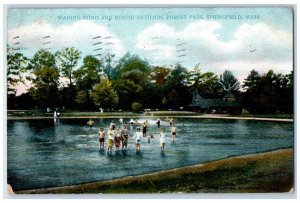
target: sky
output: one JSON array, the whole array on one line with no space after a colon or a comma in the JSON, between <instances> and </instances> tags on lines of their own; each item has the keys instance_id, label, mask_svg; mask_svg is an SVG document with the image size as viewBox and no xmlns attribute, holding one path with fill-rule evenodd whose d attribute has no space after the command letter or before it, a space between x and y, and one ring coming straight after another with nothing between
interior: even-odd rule
<instances>
[{"instance_id":1,"label":"sky","mask_svg":"<svg viewBox=\"0 0 300 203\"><path fill-rule=\"evenodd\" d=\"M11 46L18 48L26 56L31 58L38 49L47 49L53 53L66 47L74 47L82 53L82 57L90 54L95 55L109 52L115 54L116 61L126 53L136 54L148 60L151 65L169 66L178 62L191 70L197 63L203 71L210 71L219 75L227 69L231 71L242 82L253 68L262 74L271 69L278 73L288 74L293 68L293 10L288 7L225 7L171 8L91 8L17 9L9 9L7 20L7 43ZM25 91L26 87L20 85L18 94Z\"/></svg>"}]
</instances>

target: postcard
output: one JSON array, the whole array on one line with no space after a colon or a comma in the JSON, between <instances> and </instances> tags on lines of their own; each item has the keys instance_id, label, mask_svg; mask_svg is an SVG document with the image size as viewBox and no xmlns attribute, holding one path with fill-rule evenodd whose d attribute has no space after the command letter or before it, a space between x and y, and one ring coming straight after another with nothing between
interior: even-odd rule
<instances>
[{"instance_id":1,"label":"postcard","mask_svg":"<svg viewBox=\"0 0 300 203\"><path fill-rule=\"evenodd\" d=\"M6 36L7 128L7 190L10 195L27 194L151 194L252 193L292 193L294 189L294 55L294 6L202 6L189 7L170 6L134 7L39 7L8 7Z\"/></svg>"}]
</instances>

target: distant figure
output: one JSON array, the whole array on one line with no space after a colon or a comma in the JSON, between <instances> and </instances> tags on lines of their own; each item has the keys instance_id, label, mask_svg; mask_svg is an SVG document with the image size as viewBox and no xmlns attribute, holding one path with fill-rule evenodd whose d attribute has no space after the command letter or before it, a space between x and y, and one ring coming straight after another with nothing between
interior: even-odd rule
<instances>
[{"instance_id":1,"label":"distant figure","mask_svg":"<svg viewBox=\"0 0 300 203\"><path fill-rule=\"evenodd\" d=\"M55 120L57 117L57 113L58 112L54 111L54 116Z\"/></svg>"},{"instance_id":2,"label":"distant figure","mask_svg":"<svg viewBox=\"0 0 300 203\"><path fill-rule=\"evenodd\" d=\"M108 137L107 141L107 145L108 149L107 150L108 154L112 155L110 154L112 154L113 142L114 138L115 134L114 136L114 132L112 128L111 126L107 133Z\"/></svg>"},{"instance_id":3,"label":"distant figure","mask_svg":"<svg viewBox=\"0 0 300 203\"><path fill-rule=\"evenodd\" d=\"M128 131L126 125L123 125L123 128L121 132L122 149L122 151L127 150L127 143L129 138Z\"/></svg>"},{"instance_id":4,"label":"distant figure","mask_svg":"<svg viewBox=\"0 0 300 203\"><path fill-rule=\"evenodd\" d=\"M165 145L166 141L166 137L165 130L164 127L162 130L161 128L160 137L160 142L161 152L164 152Z\"/></svg>"},{"instance_id":5,"label":"distant figure","mask_svg":"<svg viewBox=\"0 0 300 203\"><path fill-rule=\"evenodd\" d=\"M122 126L123 124L123 119L121 118L120 117L119 121Z\"/></svg>"},{"instance_id":6,"label":"distant figure","mask_svg":"<svg viewBox=\"0 0 300 203\"><path fill-rule=\"evenodd\" d=\"M172 141L176 140L175 139L177 129L176 128L175 124L174 123L171 130L172 134Z\"/></svg>"},{"instance_id":7,"label":"distant figure","mask_svg":"<svg viewBox=\"0 0 300 203\"><path fill-rule=\"evenodd\" d=\"M104 149L104 143L105 137L105 133L103 129L104 128L100 128L98 133L99 141L99 150Z\"/></svg>"},{"instance_id":8,"label":"distant figure","mask_svg":"<svg viewBox=\"0 0 300 203\"><path fill-rule=\"evenodd\" d=\"M139 128L137 128L137 131L134 135L132 139L134 139L136 144L136 152L139 153L140 151L141 144L141 140L143 136L142 132L139 132L142 130Z\"/></svg>"},{"instance_id":9,"label":"distant figure","mask_svg":"<svg viewBox=\"0 0 300 203\"><path fill-rule=\"evenodd\" d=\"M157 122L157 127L160 128L160 119L157 119L156 124Z\"/></svg>"},{"instance_id":10,"label":"distant figure","mask_svg":"<svg viewBox=\"0 0 300 203\"><path fill-rule=\"evenodd\" d=\"M146 120L143 124L143 130L142 135L145 136L146 136L147 130L147 122Z\"/></svg>"},{"instance_id":11,"label":"distant figure","mask_svg":"<svg viewBox=\"0 0 300 203\"><path fill-rule=\"evenodd\" d=\"M173 118L170 118L169 121L171 127L173 124Z\"/></svg>"},{"instance_id":12,"label":"distant figure","mask_svg":"<svg viewBox=\"0 0 300 203\"><path fill-rule=\"evenodd\" d=\"M134 120L132 119L130 119L130 124L133 125L134 124Z\"/></svg>"},{"instance_id":13,"label":"distant figure","mask_svg":"<svg viewBox=\"0 0 300 203\"><path fill-rule=\"evenodd\" d=\"M116 131L116 136L114 138L115 145L116 149L116 153L119 149L121 140L121 132L119 126Z\"/></svg>"},{"instance_id":14,"label":"distant figure","mask_svg":"<svg viewBox=\"0 0 300 203\"><path fill-rule=\"evenodd\" d=\"M91 130L92 126L93 128L94 123L95 122L90 119L87 123L87 124Z\"/></svg>"},{"instance_id":15,"label":"distant figure","mask_svg":"<svg viewBox=\"0 0 300 203\"><path fill-rule=\"evenodd\" d=\"M111 121L110 128L112 128L112 130L115 130L115 125L114 121Z\"/></svg>"}]
</instances>

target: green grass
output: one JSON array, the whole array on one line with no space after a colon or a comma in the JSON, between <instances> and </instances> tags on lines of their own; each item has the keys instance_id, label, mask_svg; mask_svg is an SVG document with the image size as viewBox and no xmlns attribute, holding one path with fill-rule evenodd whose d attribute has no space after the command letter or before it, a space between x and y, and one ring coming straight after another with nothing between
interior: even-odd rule
<instances>
[{"instance_id":1,"label":"green grass","mask_svg":"<svg viewBox=\"0 0 300 203\"><path fill-rule=\"evenodd\" d=\"M251 193L280 192L288 192L294 185L294 177L293 173L294 169L293 149L280 150L248 156L233 157L222 160L215 161L204 164L200 166L185 167L146 175L93 183L56 188L50 188L35 190L21 191L18 193L108 193L172 193L176 192L189 193L205 193L209 192L216 193L237 193L244 192Z\"/></svg>"},{"instance_id":2,"label":"green grass","mask_svg":"<svg viewBox=\"0 0 300 203\"><path fill-rule=\"evenodd\" d=\"M209 115L213 116L218 117L218 115L212 114L204 114L186 111L156 111L136 113L128 112L106 112L102 113L98 112L89 112L69 111L61 112L61 117L132 117L149 116L160 117L164 117L191 116L196 116ZM21 110L19 111L8 111L7 114L8 117L53 117L53 112L51 113L42 112L37 110ZM292 114L252 114L230 115L226 114L222 115L221 113L221 116L230 116L246 118L248 117L261 118L268 118L289 119L293 119L294 115Z\"/></svg>"}]
</instances>

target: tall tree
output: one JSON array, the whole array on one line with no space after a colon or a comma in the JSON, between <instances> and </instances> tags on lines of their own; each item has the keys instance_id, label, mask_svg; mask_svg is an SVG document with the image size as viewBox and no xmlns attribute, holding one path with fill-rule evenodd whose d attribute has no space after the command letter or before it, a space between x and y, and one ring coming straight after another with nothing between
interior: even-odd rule
<instances>
[{"instance_id":1,"label":"tall tree","mask_svg":"<svg viewBox=\"0 0 300 203\"><path fill-rule=\"evenodd\" d=\"M192 87L193 91L198 90L199 94L200 92L203 97L203 95L207 97L218 97L221 91L221 87L219 83L218 82L218 76L211 72L202 72L199 66L199 64L197 64L193 69L193 70L189 72L189 86Z\"/></svg>"},{"instance_id":2,"label":"tall tree","mask_svg":"<svg viewBox=\"0 0 300 203\"><path fill-rule=\"evenodd\" d=\"M14 95L16 92L16 85L20 82L24 82L25 78L25 75L22 75L27 72L27 67L28 59L21 53L15 52L17 51L13 48L8 46L7 49L7 93L9 94L13 93Z\"/></svg>"},{"instance_id":3,"label":"tall tree","mask_svg":"<svg viewBox=\"0 0 300 203\"><path fill-rule=\"evenodd\" d=\"M91 91L90 94L96 106L103 108L115 108L118 103L118 96L115 90L113 89L112 84L107 78L100 83L95 85Z\"/></svg>"},{"instance_id":4,"label":"tall tree","mask_svg":"<svg viewBox=\"0 0 300 203\"><path fill-rule=\"evenodd\" d=\"M243 85L242 86L244 89L249 90L247 89L252 89L257 83L258 81L261 77L257 71L255 70L251 70L250 74L247 77L244 81Z\"/></svg>"},{"instance_id":5,"label":"tall tree","mask_svg":"<svg viewBox=\"0 0 300 203\"><path fill-rule=\"evenodd\" d=\"M101 82L101 80L106 78L106 76L104 72L103 71L102 62L95 57L91 55L89 55L83 58L83 64L78 70L74 71L74 77L76 81L77 87L80 90L89 90L96 84Z\"/></svg>"},{"instance_id":6,"label":"tall tree","mask_svg":"<svg viewBox=\"0 0 300 203\"><path fill-rule=\"evenodd\" d=\"M151 77L151 81L152 80L154 84L161 85L165 85L167 81L167 76L170 74L171 70L169 68L157 66L153 68L151 74L150 73Z\"/></svg>"},{"instance_id":7,"label":"tall tree","mask_svg":"<svg viewBox=\"0 0 300 203\"><path fill-rule=\"evenodd\" d=\"M225 93L231 91L236 93L239 92L240 84L237 78L233 75L231 71L227 70L225 70L220 76L219 82L221 85Z\"/></svg>"},{"instance_id":8,"label":"tall tree","mask_svg":"<svg viewBox=\"0 0 300 203\"><path fill-rule=\"evenodd\" d=\"M33 76L32 79L33 87L30 88L30 93L36 101L38 101L41 107L55 107L58 102L57 97L58 99L59 74L59 71L56 65L55 55L43 50L39 50L33 57L30 61L29 66L31 68Z\"/></svg>"},{"instance_id":9,"label":"tall tree","mask_svg":"<svg viewBox=\"0 0 300 203\"><path fill-rule=\"evenodd\" d=\"M62 76L65 77L67 77L69 80L69 86L73 86L72 82L74 70L78 63L78 61L80 58L81 53L73 47L70 48L68 47L59 52L57 52L57 56L61 67Z\"/></svg>"}]
</instances>

